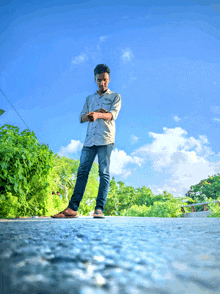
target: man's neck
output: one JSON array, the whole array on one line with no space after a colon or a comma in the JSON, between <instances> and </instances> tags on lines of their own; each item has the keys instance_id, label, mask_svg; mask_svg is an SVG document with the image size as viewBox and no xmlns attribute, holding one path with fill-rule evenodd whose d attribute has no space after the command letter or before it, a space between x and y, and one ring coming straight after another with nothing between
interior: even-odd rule
<instances>
[{"instance_id":1,"label":"man's neck","mask_svg":"<svg viewBox=\"0 0 220 294\"><path fill-rule=\"evenodd\" d=\"M104 91L101 91L97 90L97 93L101 96L102 95L107 91L108 91L108 89Z\"/></svg>"}]
</instances>

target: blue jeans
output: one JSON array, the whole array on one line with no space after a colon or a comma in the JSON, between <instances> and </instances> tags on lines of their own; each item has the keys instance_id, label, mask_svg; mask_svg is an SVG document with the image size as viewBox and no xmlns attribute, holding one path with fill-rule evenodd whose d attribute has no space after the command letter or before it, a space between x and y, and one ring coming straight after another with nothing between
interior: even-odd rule
<instances>
[{"instance_id":1,"label":"blue jeans","mask_svg":"<svg viewBox=\"0 0 220 294\"><path fill-rule=\"evenodd\" d=\"M110 164L110 158L114 145L112 142L112 144L97 146L88 147L84 146L81 152L80 163L77 174L77 178L73 194L69 203L69 207L74 211L78 211L79 206L82 199L87 184L88 176L95 158L96 154L98 154L99 172L100 182L98 194L96 201L96 205L95 209L101 209L103 212L106 201L110 182L110 170L109 172Z\"/></svg>"}]
</instances>

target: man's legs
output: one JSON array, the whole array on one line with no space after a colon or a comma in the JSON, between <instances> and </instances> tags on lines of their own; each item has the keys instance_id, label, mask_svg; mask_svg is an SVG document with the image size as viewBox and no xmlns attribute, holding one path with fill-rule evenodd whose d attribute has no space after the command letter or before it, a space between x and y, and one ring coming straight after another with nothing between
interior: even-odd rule
<instances>
[{"instance_id":1,"label":"man's legs","mask_svg":"<svg viewBox=\"0 0 220 294\"><path fill-rule=\"evenodd\" d=\"M74 211L78 211L78 208L83 196L87 182L89 173L91 168L97 152L97 148L96 146L88 147L84 146L82 150L80 159L80 163L77 174L77 178L73 194L69 203L68 207Z\"/></svg>"},{"instance_id":2,"label":"man's legs","mask_svg":"<svg viewBox=\"0 0 220 294\"><path fill-rule=\"evenodd\" d=\"M96 201L96 205L95 209L100 209L104 212L104 207L106 202L110 183L110 158L112 150L113 150L114 145L113 143L111 144L101 146L97 146L98 150L98 156L99 170L100 182L98 196Z\"/></svg>"}]
</instances>

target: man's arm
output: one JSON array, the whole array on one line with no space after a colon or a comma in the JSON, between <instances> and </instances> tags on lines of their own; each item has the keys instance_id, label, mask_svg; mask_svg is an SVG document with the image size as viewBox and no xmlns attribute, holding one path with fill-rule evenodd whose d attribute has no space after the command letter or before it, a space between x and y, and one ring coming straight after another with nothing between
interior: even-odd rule
<instances>
[{"instance_id":1,"label":"man's arm","mask_svg":"<svg viewBox=\"0 0 220 294\"><path fill-rule=\"evenodd\" d=\"M106 110L102 108L96 111L93 111L87 114L87 116L90 122L94 122L97 119L111 120L112 118L112 114Z\"/></svg>"},{"instance_id":2,"label":"man's arm","mask_svg":"<svg viewBox=\"0 0 220 294\"><path fill-rule=\"evenodd\" d=\"M107 113L99 113L98 115L98 119L111 120L112 120L112 114L109 112L105 112Z\"/></svg>"},{"instance_id":3,"label":"man's arm","mask_svg":"<svg viewBox=\"0 0 220 294\"><path fill-rule=\"evenodd\" d=\"M88 121L87 116L87 114L89 111L88 103L87 103L90 96L87 97L82 110L79 117L80 123L84 123L84 122Z\"/></svg>"},{"instance_id":4,"label":"man's arm","mask_svg":"<svg viewBox=\"0 0 220 294\"><path fill-rule=\"evenodd\" d=\"M81 118L81 122L83 123L88 121L92 122L96 120L96 119L100 119L111 120L112 118L112 114L103 108L96 110L91 112L87 114L83 114Z\"/></svg>"},{"instance_id":5,"label":"man's arm","mask_svg":"<svg viewBox=\"0 0 220 294\"><path fill-rule=\"evenodd\" d=\"M118 94L117 94L113 101L113 102L109 111L112 115L112 120L116 120L117 117L121 107L121 96Z\"/></svg>"}]
</instances>

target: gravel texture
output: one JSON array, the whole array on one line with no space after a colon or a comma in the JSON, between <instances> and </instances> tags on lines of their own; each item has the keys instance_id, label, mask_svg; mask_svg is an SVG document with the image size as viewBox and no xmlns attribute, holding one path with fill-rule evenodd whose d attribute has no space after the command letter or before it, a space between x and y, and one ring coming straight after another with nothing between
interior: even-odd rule
<instances>
[{"instance_id":1,"label":"gravel texture","mask_svg":"<svg viewBox=\"0 0 220 294\"><path fill-rule=\"evenodd\" d=\"M130 293L134 294L145 293L177 293L181 294L188 293L204 293L208 294L220 293L220 218L180 218L174 219L158 218L107 217L103 219L94 219L90 217L80 217L76 219L54 219L48 218L36 219L0 221L0 268L2 293L50 293L105 294Z\"/></svg>"}]
</instances>

